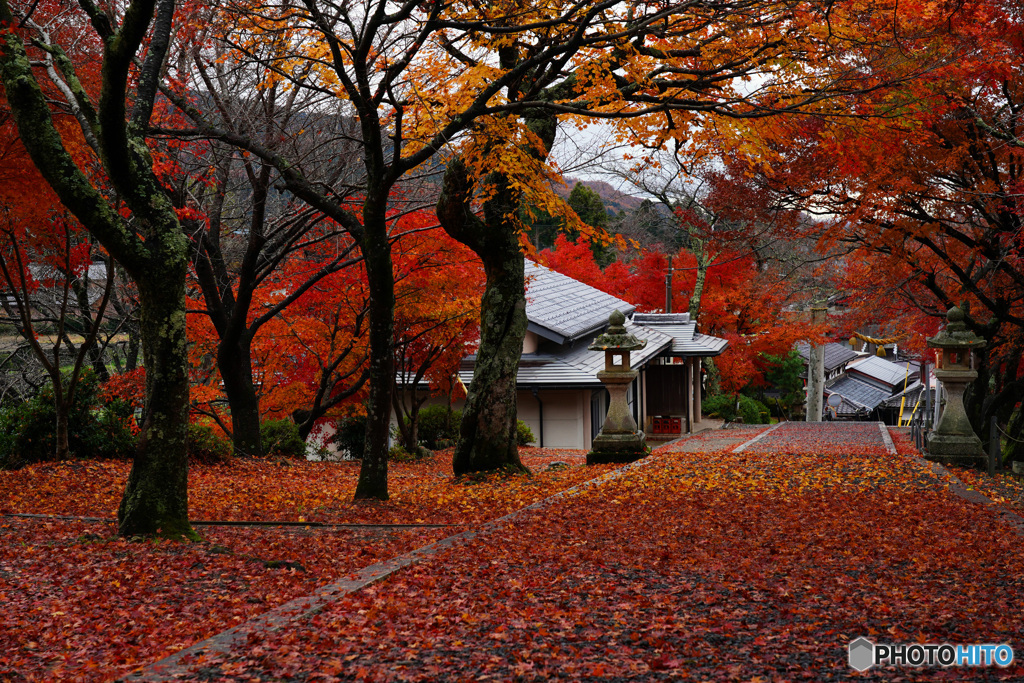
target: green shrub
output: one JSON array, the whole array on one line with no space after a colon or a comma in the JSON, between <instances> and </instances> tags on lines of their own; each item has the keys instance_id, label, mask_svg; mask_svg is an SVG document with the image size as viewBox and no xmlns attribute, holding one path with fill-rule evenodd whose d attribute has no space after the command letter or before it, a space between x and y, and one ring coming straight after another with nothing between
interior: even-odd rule
<instances>
[{"instance_id":1,"label":"green shrub","mask_svg":"<svg viewBox=\"0 0 1024 683\"><path fill-rule=\"evenodd\" d=\"M263 449L266 454L294 458L304 458L306 453L306 444L300 436L297 423L289 419L263 421L260 426L260 432Z\"/></svg>"},{"instance_id":2,"label":"green shrub","mask_svg":"<svg viewBox=\"0 0 1024 683\"><path fill-rule=\"evenodd\" d=\"M329 441L334 444L350 458L361 459L365 446L366 416L354 416L337 419L335 423L335 433Z\"/></svg>"},{"instance_id":3,"label":"green shrub","mask_svg":"<svg viewBox=\"0 0 1024 683\"><path fill-rule=\"evenodd\" d=\"M738 415L736 407L736 396L731 394L720 394L706 398L702 405L702 411L709 416L728 421L734 421Z\"/></svg>"},{"instance_id":4,"label":"green shrub","mask_svg":"<svg viewBox=\"0 0 1024 683\"><path fill-rule=\"evenodd\" d=\"M746 424L763 424L769 421L770 414L768 409L763 403L745 395L723 394L707 398L702 405L702 411L707 415L728 421L734 421L741 417Z\"/></svg>"},{"instance_id":5,"label":"green shrub","mask_svg":"<svg viewBox=\"0 0 1024 683\"><path fill-rule=\"evenodd\" d=\"M422 455L410 453L398 444L390 448L388 457L391 462L410 462L422 459Z\"/></svg>"},{"instance_id":6,"label":"green shrub","mask_svg":"<svg viewBox=\"0 0 1024 683\"><path fill-rule=\"evenodd\" d=\"M199 423L190 423L188 430L188 456L191 462L196 462L209 464L222 463L229 459L232 448L230 442L224 438L210 425Z\"/></svg>"},{"instance_id":7,"label":"green shrub","mask_svg":"<svg viewBox=\"0 0 1024 683\"><path fill-rule=\"evenodd\" d=\"M79 379L68 418L68 445L72 457L83 459L127 459L134 455L136 439L131 430L132 411L119 401L113 401L101 406L98 395L99 383L91 369L86 368ZM23 403L12 406L0 412L0 468L13 469L33 463L51 461L56 459L56 412L53 386L47 383L34 397Z\"/></svg>"},{"instance_id":8,"label":"green shrub","mask_svg":"<svg viewBox=\"0 0 1024 683\"><path fill-rule=\"evenodd\" d=\"M767 424L770 419L770 412L766 406L761 402L753 398L741 394L739 397L740 409L740 413L745 424Z\"/></svg>"},{"instance_id":9,"label":"green shrub","mask_svg":"<svg viewBox=\"0 0 1024 683\"><path fill-rule=\"evenodd\" d=\"M517 439L517 444L520 446L527 446L536 440L529 426L521 420L518 420L516 433Z\"/></svg>"},{"instance_id":10,"label":"green shrub","mask_svg":"<svg viewBox=\"0 0 1024 683\"><path fill-rule=\"evenodd\" d=\"M450 410L446 405L428 405L420 410L418 416L418 440L427 448L433 450L446 447L455 442L458 438L463 413L459 410Z\"/></svg>"}]
</instances>

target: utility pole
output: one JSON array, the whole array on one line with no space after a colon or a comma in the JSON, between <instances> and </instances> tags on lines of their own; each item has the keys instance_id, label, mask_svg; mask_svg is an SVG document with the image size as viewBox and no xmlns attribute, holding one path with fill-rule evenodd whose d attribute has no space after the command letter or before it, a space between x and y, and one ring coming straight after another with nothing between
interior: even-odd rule
<instances>
[{"instance_id":1,"label":"utility pole","mask_svg":"<svg viewBox=\"0 0 1024 683\"><path fill-rule=\"evenodd\" d=\"M672 263L672 256L668 255L668 264L666 276L666 300L665 313L672 313L672 274L673 270Z\"/></svg>"},{"instance_id":2,"label":"utility pole","mask_svg":"<svg viewBox=\"0 0 1024 683\"><path fill-rule=\"evenodd\" d=\"M824 373L824 344L810 345L809 354L806 414L805 418L806 422L820 422L822 418L823 402L823 394L825 382ZM828 310L824 305L816 305L811 308L812 324L816 325L826 321Z\"/></svg>"}]
</instances>

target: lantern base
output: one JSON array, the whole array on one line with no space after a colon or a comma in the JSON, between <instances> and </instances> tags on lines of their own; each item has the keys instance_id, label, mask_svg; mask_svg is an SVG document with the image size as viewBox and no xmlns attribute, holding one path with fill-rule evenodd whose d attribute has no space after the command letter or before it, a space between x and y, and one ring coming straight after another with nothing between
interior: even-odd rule
<instances>
[{"instance_id":1,"label":"lantern base","mask_svg":"<svg viewBox=\"0 0 1024 683\"><path fill-rule=\"evenodd\" d=\"M987 466L987 457L984 452L980 438L973 434L944 434L933 432L928 436L926 459L940 464L976 468L983 468Z\"/></svg>"},{"instance_id":2,"label":"lantern base","mask_svg":"<svg viewBox=\"0 0 1024 683\"><path fill-rule=\"evenodd\" d=\"M592 450L588 452L586 461L588 465L597 464L616 463L620 464L634 462L648 455L645 440L645 434L641 431L630 434L609 434L599 433L594 439Z\"/></svg>"}]
</instances>

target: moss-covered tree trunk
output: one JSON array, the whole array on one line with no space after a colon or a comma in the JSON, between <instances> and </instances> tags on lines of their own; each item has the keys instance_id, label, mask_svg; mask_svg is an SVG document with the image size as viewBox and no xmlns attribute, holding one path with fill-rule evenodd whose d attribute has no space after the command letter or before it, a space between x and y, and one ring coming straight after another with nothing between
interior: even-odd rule
<instances>
[{"instance_id":1,"label":"moss-covered tree trunk","mask_svg":"<svg viewBox=\"0 0 1024 683\"><path fill-rule=\"evenodd\" d=\"M0 32L0 76L20 137L33 162L64 205L98 239L138 286L140 302L140 331L147 376L145 416L142 437L118 513L120 534L130 535L158 533L176 537L194 537L187 518L187 458L188 382L185 328L185 278L188 259L186 240L168 195L153 172L153 162L144 138L153 110L158 82L169 43L175 6L173 0L133 0L126 5L117 25L93 5L90 25L102 42L102 82L96 107L75 73L75 62L57 45L44 46L48 54L59 56L60 71L72 95L64 105L74 111L85 135L99 155L103 169L92 163L87 173L79 167L53 122L50 105L36 76L46 72L33 68L20 32ZM108 199L110 187L131 212L133 221L127 223ZM0 25L15 26L18 22L6 0L0 0ZM107 186L101 193L90 177L103 170ZM140 63L143 40L149 45ZM87 68L95 68L95 59L90 55Z\"/></svg>"},{"instance_id":2,"label":"moss-covered tree trunk","mask_svg":"<svg viewBox=\"0 0 1024 683\"><path fill-rule=\"evenodd\" d=\"M486 288L481 305L481 339L473 378L468 394L453 464L455 474L504 468L525 469L519 458L517 439L517 402L516 377L526 329L524 261L517 239L496 232L483 248L477 251L484 263L486 276Z\"/></svg>"},{"instance_id":3,"label":"moss-covered tree trunk","mask_svg":"<svg viewBox=\"0 0 1024 683\"><path fill-rule=\"evenodd\" d=\"M470 247L484 262L486 286L481 305L481 340L472 382L469 389L453 463L454 473L459 474L508 468L525 470L519 458L516 436L517 412L516 376L526 330L524 258L519 246L518 231L511 222L516 214L511 206L512 192L502 178L489 178L499 185L499 190L487 203L482 220L472 213L470 204L474 185L464 164L456 159L447 168L438 207L438 219L449 235Z\"/></svg>"},{"instance_id":4,"label":"moss-covered tree trunk","mask_svg":"<svg viewBox=\"0 0 1024 683\"><path fill-rule=\"evenodd\" d=\"M118 513L119 533L125 536L155 534L177 537L193 535L188 520L187 476L188 470L186 445L188 424L189 394L185 318L184 258L178 263L166 264L168 287L140 286L140 327L147 388L140 443Z\"/></svg>"}]
</instances>

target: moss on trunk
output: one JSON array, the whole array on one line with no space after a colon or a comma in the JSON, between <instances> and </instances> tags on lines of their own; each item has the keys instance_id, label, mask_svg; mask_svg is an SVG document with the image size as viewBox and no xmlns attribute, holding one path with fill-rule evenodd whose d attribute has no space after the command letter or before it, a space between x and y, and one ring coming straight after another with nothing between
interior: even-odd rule
<instances>
[{"instance_id":1,"label":"moss on trunk","mask_svg":"<svg viewBox=\"0 0 1024 683\"><path fill-rule=\"evenodd\" d=\"M141 316L140 321L147 386L147 399L139 447L118 512L119 534L126 536L156 534L172 537L196 538L188 522L187 478L188 474L187 443L189 395L184 306L184 277L175 279L182 284L177 287L140 287ZM169 272L182 268L184 264L168 265Z\"/></svg>"}]
</instances>

